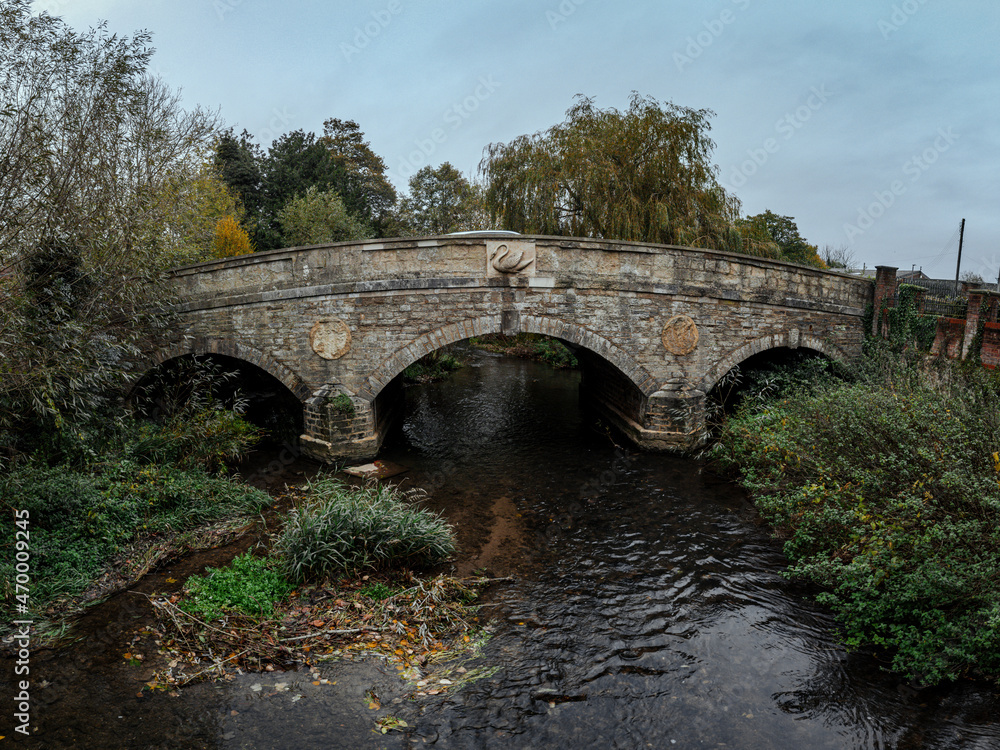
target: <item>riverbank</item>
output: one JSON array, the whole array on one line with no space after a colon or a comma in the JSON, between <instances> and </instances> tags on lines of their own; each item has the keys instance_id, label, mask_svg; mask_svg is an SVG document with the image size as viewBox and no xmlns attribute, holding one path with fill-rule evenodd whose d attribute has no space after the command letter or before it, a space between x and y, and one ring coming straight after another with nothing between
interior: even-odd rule
<instances>
[{"instance_id":1,"label":"riverbank","mask_svg":"<svg viewBox=\"0 0 1000 750\"><path fill-rule=\"evenodd\" d=\"M997 378L992 373L874 347L850 381L833 378L803 380L768 398L748 399L726 424L711 457L736 471L764 517L774 526L790 562L789 575L822 586L818 600L836 612L849 648L875 647L884 651L892 669L925 686L972 676L1000 685L1000 490L995 452L1000 446L1000 401Z\"/></svg>"},{"instance_id":2,"label":"riverbank","mask_svg":"<svg viewBox=\"0 0 1000 750\"><path fill-rule=\"evenodd\" d=\"M468 343L474 348L504 355L543 362L555 368L578 368L579 364L572 351L559 340L538 334L522 333L508 335L496 333L472 338Z\"/></svg>"},{"instance_id":3,"label":"riverbank","mask_svg":"<svg viewBox=\"0 0 1000 750\"><path fill-rule=\"evenodd\" d=\"M176 709L188 712L197 704L210 711L224 693L227 706L240 705L239 709L220 711L220 720L241 736L250 737L281 724L287 703L306 699L338 724L344 747L395 747L392 737L380 734L407 726L398 716L402 707L456 691L491 672L480 651L489 636L487 617L475 613L474 597L492 582L481 576L468 582L472 589L455 592L457 568L481 570L479 562L490 563L466 530L459 530L460 554L435 574L415 579L363 574L337 581L334 586L303 586L265 622L250 622L237 617L215 625L250 648L247 653L215 650L227 639L199 639L212 631L201 627L173 627L187 581L270 544L304 483L323 469L318 464L302 458L276 462L268 452L247 456L240 465L255 489L272 493L273 503L239 535L210 549L192 550L165 560L124 589L77 611L66 624L61 637L31 651L32 683L40 700L33 736L24 747L75 747L84 736L104 747L155 747L144 724L152 714L171 726L163 747L209 747L214 733L201 726L193 735L177 724ZM107 718L88 703L90 692L119 707L121 734L108 735ZM443 639L430 620L447 623L449 612L471 620L462 628L450 627L452 639ZM421 628L440 637L424 642ZM81 680L91 686L85 695L78 690ZM393 618L401 623L400 633L389 627ZM139 724L129 719L130 714L147 717ZM4 674L13 674L12 661L4 666ZM287 727L292 737L303 728Z\"/></svg>"}]
</instances>

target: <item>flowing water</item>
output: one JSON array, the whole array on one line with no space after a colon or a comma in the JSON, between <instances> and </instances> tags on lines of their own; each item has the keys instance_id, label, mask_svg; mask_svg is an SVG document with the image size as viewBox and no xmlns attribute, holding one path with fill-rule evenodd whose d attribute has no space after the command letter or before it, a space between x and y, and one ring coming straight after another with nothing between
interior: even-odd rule
<instances>
[{"instance_id":1,"label":"flowing water","mask_svg":"<svg viewBox=\"0 0 1000 750\"><path fill-rule=\"evenodd\" d=\"M495 629L479 660L468 665L496 667L494 672L449 695L410 700L392 670L370 665L331 666L326 673L339 684L315 688L304 674L250 675L229 684L188 687L177 695L138 699L124 669L90 653L85 641L71 654L40 655L39 676L51 681L35 706L47 747L390 748L874 748L1000 748L1000 693L970 682L924 691L880 670L875 654L847 654L838 644L834 620L813 601L814 590L782 579L782 553L739 490L695 460L634 453L580 412L577 375L529 362L481 356L445 383L408 388L405 421L381 456L410 468L403 481L429 489L431 504L459 526L464 550L460 566L512 577L490 590ZM370 688L409 726L404 733L374 734L363 694Z\"/></svg>"}]
</instances>

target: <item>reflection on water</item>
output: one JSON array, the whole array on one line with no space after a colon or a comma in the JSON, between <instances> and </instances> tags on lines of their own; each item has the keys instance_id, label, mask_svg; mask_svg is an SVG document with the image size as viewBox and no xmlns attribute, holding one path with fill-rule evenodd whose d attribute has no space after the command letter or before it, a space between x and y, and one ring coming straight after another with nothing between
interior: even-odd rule
<instances>
[{"instance_id":1,"label":"reflection on water","mask_svg":"<svg viewBox=\"0 0 1000 750\"><path fill-rule=\"evenodd\" d=\"M531 525L529 566L516 583L497 592L501 625L485 651L485 661L501 665L500 672L424 709L409 739L414 747L432 741L444 747L613 748L692 746L747 748L886 748L1000 747L999 696L974 686L919 693L879 670L870 655L850 655L837 645L832 617L812 602L811 591L783 579L781 547L760 527L743 494L692 460L622 451L579 415L575 375L524 362L488 358L450 382L408 390L408 413L400 443L388 449L394 459L434 472L436 463L448 464L447 489L459 496L502 485Z\"/></svg>"},{"instance_id":2,"label":"reflection on water","mask_svg":"<svg viewBox=\"0 0 1000 750\"><path fill-rule=\"evenodd\" d=\"M69 654L37 655L38 673L36 714L50 727L45 747L355 748L359 747L536 748L900 748L1000 748L1000 696L979 684L919 692L880 670L869 654L848 654L837 645L830 614L812 603L812 591L782 579L783 556L740 492L693 460L640 454L617 445L580 414L576 375L532 363L485 356L447 382L407 389L406 419L382 456L412 468L405 480L431 489L433 503L455 522L503 502L522 526L506 551L521 561L515 582L494 588L497 629L481 660L500 669L451 696L390 704L409 727L406 734L374 735L364 696L375 678L384 700L402 688L389 669L381 678L358 666L341 669L337 688L316 688L310 675L252 674L231 684L195 686L177 696L138 696L123 667L106 666L81 643ZM102 657L121 663L120 649Z\"/></svg>"}]
</instances>

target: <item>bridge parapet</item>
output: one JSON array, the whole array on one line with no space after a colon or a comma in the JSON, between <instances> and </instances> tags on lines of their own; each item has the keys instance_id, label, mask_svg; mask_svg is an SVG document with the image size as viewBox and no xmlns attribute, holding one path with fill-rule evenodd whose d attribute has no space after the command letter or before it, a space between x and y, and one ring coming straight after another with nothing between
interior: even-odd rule
<instances>
[{"instance_id":1,"label":"bridge parapet","mask_svg":"<svg viewBox=\"0 0 1000 750\"><path fill-rule=\"evenodd\" d=\"M485 287L571 287L621 291L718 297L723 299L816 308L859 314L871 300L871 281L852 276L788 263L706 249L544 236L523 236L509 240L462 236L447 236L430 238L384 240L283 249L198 264L176 270L173 275L178 292L190 308L211 304L226 305L260 298L283 299L292 291L298 296L340 292L399 291L435 282L440 288ZM517 242L533 248L535 262L516 275L490 273L488 248Z\"/></svg>"}]
</instances>

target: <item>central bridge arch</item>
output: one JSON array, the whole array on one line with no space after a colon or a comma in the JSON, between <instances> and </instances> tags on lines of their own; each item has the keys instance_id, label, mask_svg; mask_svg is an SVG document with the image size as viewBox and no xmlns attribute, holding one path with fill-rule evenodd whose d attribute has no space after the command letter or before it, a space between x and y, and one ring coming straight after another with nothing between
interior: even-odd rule
<instances>
[{"instance_id":1,"label":"central bridge arch","mask_svg":"<svg viewBox=\"0 0 1000 750\"><path fill-rule=\"evenodd\" d=\"M384 361L365 381L356 395L370 401L374 400L384 388L410 365L426 355L450 345L483 335L529 333L557 338L593 352L612 364L645 395L652 395L656 389L656 380L632 357L608 340L575 324L543 316L527 316L523 319L510 317L505 327L502 316L486 316L480 318L447 325L423 335L409 343Z\"/></svg>"}]
</instances>

